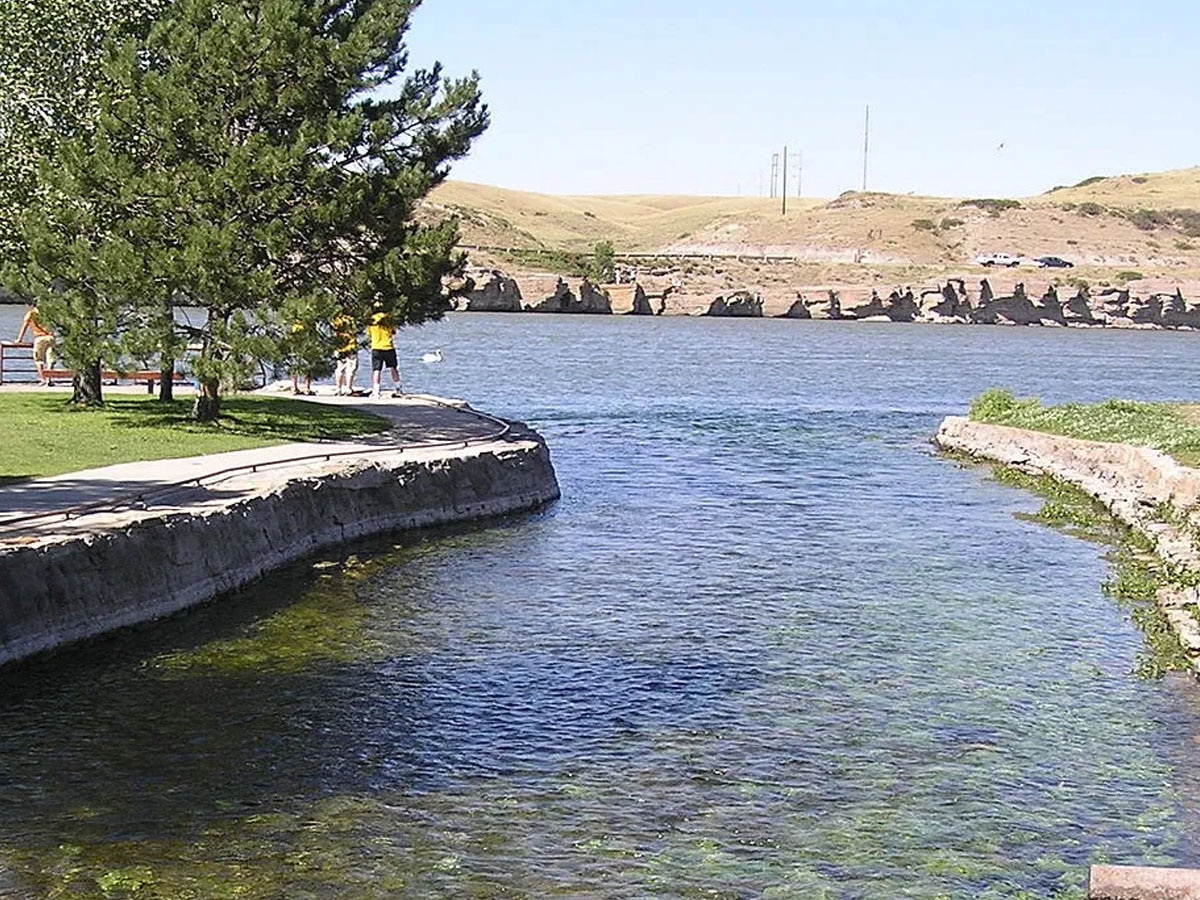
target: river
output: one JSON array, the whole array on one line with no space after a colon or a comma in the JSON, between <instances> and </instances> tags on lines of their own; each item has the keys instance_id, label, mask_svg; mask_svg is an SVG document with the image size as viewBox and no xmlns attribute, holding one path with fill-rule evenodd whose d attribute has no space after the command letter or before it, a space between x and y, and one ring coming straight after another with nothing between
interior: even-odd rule
<instances>
[{"instance_id":1,"label":"river","mask_svg":"<svg viewBox=\"0 0 1200 900\"><path fill-rule=\"evenodd\" d=\"M994 385L1054 402L1108 399L1195 399L1200 385L1197 336L1187 333L749 320L460 314L399 336L401 366L408 390L467 398L479 408L528 421L548 439L564 498L545 512L403 542L369 541L279 573L229 601L0 673L0 896L195 897L507 897L1083 898L1088 864L1195 864L1200 793L1200 692L1191 677L1144 678L1134 673L1146 645L1125 607L1103 594L1108 550L1027 520L1041 501L937 454L929 442L940 420ZM444 363L421 365L419 355L442 347Z\"/></svg>"}]
</instances>

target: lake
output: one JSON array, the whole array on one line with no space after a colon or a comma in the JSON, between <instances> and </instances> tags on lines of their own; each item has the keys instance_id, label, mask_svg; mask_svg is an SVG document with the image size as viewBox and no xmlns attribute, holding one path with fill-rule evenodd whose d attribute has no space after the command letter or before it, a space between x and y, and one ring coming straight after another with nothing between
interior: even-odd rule
<instances>
[{"instance_id":1,"label":"lake","mask_svg":"<svg viewBox=\"0 0 1200 900\"><path fill-rule=\"evenodd\" d=\"M1200 693L1192 677L1135 675L1146 642L1125 607L1104 594L1109 550L1027 520L1041 501L936 453L929 441L941 420L993 385L1050 402L1195 398L1200 390L1198 336L1188 333L751 320L454 314L441 323L400 332L398 344L406 389L452 397L531 424L548 439L564 498L541 513L400 541L368 541L289 569L222 603L0 673L0 895L129 897L512 897L1083 898L1088 864L1195 864L1200 785ZM423 366L419 356L438 347L445 361Z\"/></svg>"}]
</instances>

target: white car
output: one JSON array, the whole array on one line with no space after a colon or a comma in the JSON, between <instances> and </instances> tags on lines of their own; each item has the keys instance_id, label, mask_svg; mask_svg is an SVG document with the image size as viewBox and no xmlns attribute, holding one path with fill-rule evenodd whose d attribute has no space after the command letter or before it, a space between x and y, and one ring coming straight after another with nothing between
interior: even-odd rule
<instances>
[{"instance_id":1,"label":"white car","mask_svg":"<svg viewBox=\"0 0 1200 900\"><path fill-rule=\"evenodd\" d=\"M1005 267L1016 267L1022 264L1022 258L1005 253L996 253L992 254L982 255L976 258L976 263L986 267L998 266Z\"/></svg>"}]
</instances>

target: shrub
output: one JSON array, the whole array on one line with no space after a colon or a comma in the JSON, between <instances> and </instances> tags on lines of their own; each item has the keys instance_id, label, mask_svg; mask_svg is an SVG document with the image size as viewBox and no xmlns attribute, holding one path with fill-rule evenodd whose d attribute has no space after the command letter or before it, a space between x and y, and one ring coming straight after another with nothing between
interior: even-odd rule
<instances>
[{"instance_id":1,"label":"shrub","mask_svg":"<svg viewBox=\"0 0 1200 900\"><path fill-rule=\"evenodd\" d=\"M984 198L967 200L959 204L962 207L969 206L973 206L984 210L993 216L997 216L1002 212L1011 209L1017 209L1022 208L1022 204L1018 201L1013 199L1001 199Z\"/></svg>"},{"instance_id":2,"label":"shrub","mask_svg":"<svg viewBox=\"0 0 1200 900\"><path fill-rule=\"evenodd\" d=\"M1131 179L1133 183L1140 184L1145 184L1150 180L1144 176L1136 176Z\"/></svg>"},{"instance_id":3,"label":"shrub","mask_svg":"<svg viewBox=\"0 0 1200 900\"><path fill-rule=\"evenodd\" d=\"M1192 209L1177 209L1169 211L1168 215L1173 223L1183 231L1188 237L1200 237L1200 211Z\"/></svg>"},{"instance_id":4,"label":"shrub","mask_svg":"<svg viewBox=\"0 0 1200 900\"><path fill-rule=\"evenodd\" d=\"M932 220L924 218L920 218L912 221L911 226L918 231L929 231L933 232L937 230L937 226Z\"/></svg>"},{"instance_id":5,"label":"shrub","mask_svg":"<svg viewBox=\"0 0 1200 900\"><path fill-rule=\"evenodd\" d=\"M1145 277L1141 272L1134 270L1124 270L1117 273L1114 277L1120 283L1125 284L1131 281L1139 280Z\"/></svg>"},{"instance_id":6,"label":"shrub","mask_svg":"<svg viewBox=\"0 0 1200 900\"><path fill-rule=\"evenodd\" d=\"M1146 209L1139 209L1135 211L1127 211L1124 216L1140 230L1151 231L1159 227L1170 224L1170 218L1156 210Z\"/></svg>"},{"instance_id":7,"label":"shrub","mask_svg":"<svg viewBox=\"0 0 1200 900\"><path fill-rule=\"evenodd\" d=\"M960 219L947 217L942 219L940 224L941 230L947 230L964 225L964 221Z\"/></svg>"},{"instance_id":8,"label":"shrub","mask_svg":"<svg viewBox=\"0 0 1200 900\"><path fill-rule=\"evenodd\" d=\"M1078 205L1077 210L1079 215L1088 216L1097 216L1106 212L1105 207L1093 202L1086 202Z\"/></svg>"},{"instance_id":9,"label":"shrub","mask_svg":"<svg viewBox=\"0 0 1200 900\"><path fill-rule=\"evenodd\" d=\"M1100 182L1106 180L1106 176L1092 176L1085 179L1072 186L1078 188L1086 187Z\"/></svg>"},{"instance_id":10,"label":"shrub","mask_svg":"<svg viewBox=\"0 0 1200 900\"><path fill-rule=\"evenodd\" d=\"M596 284L606 284L615 281L615 254L614 247L611 241L605 240L596 244L586 273L590 281Z\"/></svg>"},{"instance_id":11,"label":"shrub","mask_svg":"<svg viewBox=\"0 0 1200 900\"><path fill-rule=\"evenodd\" d=\"M1190 251L1195 249L1195 245L1188 241L1180 240L1174 243L1175 249L1182 251Z\"/></svg>"},{"instance_id":12,"label":"shrub","mask_svg":"<svg viewBox=\"0 0 1200 900\"><path fill-rule=\"evenodd\" d=\"M1010 391L1000 388L991 388L972 401L969 413L970 419L981 422L1004 423L1020 417L1020 413L1037 411L1040 407L1040 402L1035 398L1016 398Z\"/></svg>"}]
</instances>

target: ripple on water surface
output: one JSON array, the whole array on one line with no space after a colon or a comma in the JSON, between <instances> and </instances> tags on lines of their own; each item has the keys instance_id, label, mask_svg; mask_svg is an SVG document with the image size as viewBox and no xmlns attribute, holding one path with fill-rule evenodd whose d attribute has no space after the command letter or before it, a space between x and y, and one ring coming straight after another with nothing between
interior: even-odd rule
<instances>
[{"instance_id":1,"label":"ripple on water surface","mask_svg":"<svg viewBox=\"0 0 1200 900\"><path fill-rule=\"evenodd\" d=\"M941 414L1011 370L1021 391L1063 390L1053 355L1091 364L1064 336L987 341L969 330L784 328L799 323L572 323L460 317L437 327L448 359L421 387L529 418L549 439L565 498L546 512L402 546L363 543L338 568L297 567L226 603L0 676L0 892L39 897L60 889L88 896L378 896L1080 897L1090 862L1186 863L1194 848L1197 697L1190 679L1140 680L1131 675L1143 639L1099 586L1107 573L1103 549L1015 517L1039 502L934 454L928 443ZM1103 345L1114 361L1169 356L1200 383L1199 365L1172 339L1148 349L1143 334ZM541 362L494 378L499 351ZM1110 391L1145 397L1142 384L1110 382Z\"/></svg>"}]
</instances>

